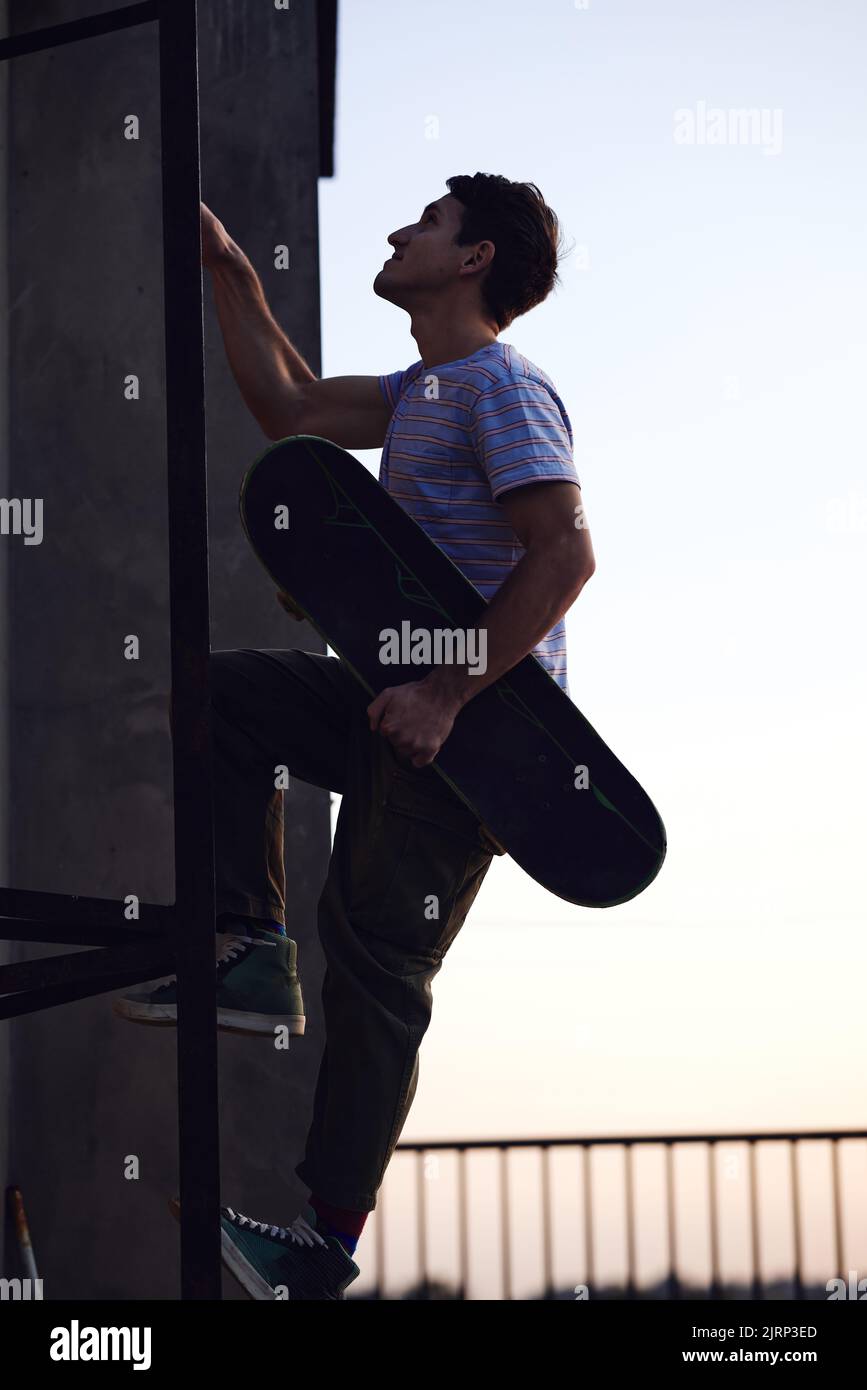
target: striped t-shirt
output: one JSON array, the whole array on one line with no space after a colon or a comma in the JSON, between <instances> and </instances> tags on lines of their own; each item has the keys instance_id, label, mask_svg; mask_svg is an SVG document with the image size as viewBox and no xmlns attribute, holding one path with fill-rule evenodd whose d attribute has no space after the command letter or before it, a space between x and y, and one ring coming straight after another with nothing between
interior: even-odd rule
<instances>
[{"instance_id":1,"label":"striped t-shirt","mask_svg":"<svg viewBox=\"0 0 867 1390\"><path fill-rule=\"evenodd\" d=\"M498 340L465 358L427 369L419 359L406 370L378 377L383 394L393 411L383 447L379 480L489 601L525 552L497 500L510 490L545 478L580 483L573 458L572 424L550 378L508 344ZM565 623L562 618L533 651L562 687L567 690Z\"/></svg>"}]
</instances>

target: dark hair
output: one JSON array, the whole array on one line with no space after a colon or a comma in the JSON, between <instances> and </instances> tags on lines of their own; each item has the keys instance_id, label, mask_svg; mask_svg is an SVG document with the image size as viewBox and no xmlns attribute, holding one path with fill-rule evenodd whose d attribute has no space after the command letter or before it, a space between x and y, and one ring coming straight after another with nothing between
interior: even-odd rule
<instances>
[{"instance_id":1,"label":"dark hair","mask_svg":"<svg viewBox=\"0 0 867 1390\"><path fill-rule=\"evenodd\" d=\"M464 245L490 239L496 246L495 256L482 281L481 291L486 305L502 330L516 318L543 301L558 281L557 267L561 249L561 235L558 219L535 184L510 181L503 176L478 172L474 175L455 176L445 180L449 191L465 208L456 244Z\"/></svg>"}]
</instances>

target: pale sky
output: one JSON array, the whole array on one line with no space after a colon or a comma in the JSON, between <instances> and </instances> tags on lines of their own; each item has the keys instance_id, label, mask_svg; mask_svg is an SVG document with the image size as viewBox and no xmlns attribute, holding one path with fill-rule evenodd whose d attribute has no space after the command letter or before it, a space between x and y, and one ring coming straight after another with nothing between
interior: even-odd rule
<instances>
[{"instance_id":1,"label":"pale sky","mask_svg":"<svg viewBox=\"0 0 867 1390\"><path fill-rule=\"evenodd\" d=\"M865 61L867 14L861 1L705 0L592 0L409 5L392 0L341 0L335 179L320 182L324 374L395 371L419 357L406 315L370 291L391 231L414 220L452 174L482 170L537 182L576 248L562 266L562 289L501 335L552 377L570 413L598 570L567 618L571 697L651 794L668 828L669 855L659 877L638 900L603 912L578 908L549 895L510 862L497 861L434 986L435 1008L405 1139L865 1126L863 1007L867 954L864 896L865 663L862 614L867 544L865 464ZM741 108L763 113L746 144L726 114ZM694 144L674 139L693 120Z\"/></svg>"},{"instance_id":2,"label":"pale sky","mask_svg":"<svg viewBox=\"0 0 867 1390\"><path fill-rule=\"evenodd\" d=\"M320 182L324 373L392 371L418 358L406 315L370 291L391 230L415 219L450 174L480 169L538 183L575 246L556 294L501 335L552 376L571 416L598 571L567 617L572 698L650 792L667 825L670 849L660 876L638 900L603 912L577 908L548 894L510 862L497 862L436 983L434 1021L422 1051L422 1081L405 1137L602 1132L682 1127L864 1124L865 1106L860 1029L867 950L862 876L865 668L861 613L867 539L863 389L865 374L865 89L862 81L867 15L858 0L809 3L594 0L586 10L564 0L408 7L393 0L343 0L340 10L336 178ZM699 112L755 107L778 136L751 144L677 144L675 112Z\"/></svg>"}]
</instances>

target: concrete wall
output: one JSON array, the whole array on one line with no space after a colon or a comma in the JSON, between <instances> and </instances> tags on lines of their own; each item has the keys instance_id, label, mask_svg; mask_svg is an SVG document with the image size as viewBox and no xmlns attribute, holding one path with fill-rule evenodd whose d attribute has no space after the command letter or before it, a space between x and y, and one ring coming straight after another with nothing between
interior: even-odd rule
<instances>
[{"instance_id":1,"label":"concrete wall","mask_svg":"<svg viewBox=\"0 0 867 1390\"><path fill-rule=\"evenodd\" d=\"M155 25L17 60L11 65L10 212L10 495L44 498L43 544L9 547L12 825L6 881L13 887L160 902L173 901L171 766L166 707L169 660L157 51ZM1 1025L11 1033L9 1174L24 1190L45 1297L176 1297L178 1290L177 1231L165 1201L177 1188L175 1032L132 1027L115 1019L106 996ZM292 6L288 13L232 0L209 0L199 6L203 196L255 261L277 316L316 371L319 367L316 32L314 5ZM287 793L290 931L299 942L309 1033L283 1054L252 1038L220 1038L223 1200L258 1217L286 1222L305 1193L292 1174L306 1130L322 1039L319 999L322 965L315 937L315 909L330 845L327 794L299 786ZM240 531L236 500L243 470L267 442L246 411L228 371L206 282L207 375L213 647L322 646L312 632L289 622ZM10 0L13 33L63 21L81 13L81 6L44 0L35 16L26 0ZM291 246L291 271L270 269L278 241ZM124 638L139 636L140 660L124 660ZM139 377L140 399L124 400L124 378ZM123 1178L128 1154L140 1159L140 1180ZM122 138L128 115L139 117L140 139ZM40 954L34 947L15 947L19 959Z\"/></svg>"}]
</instances>

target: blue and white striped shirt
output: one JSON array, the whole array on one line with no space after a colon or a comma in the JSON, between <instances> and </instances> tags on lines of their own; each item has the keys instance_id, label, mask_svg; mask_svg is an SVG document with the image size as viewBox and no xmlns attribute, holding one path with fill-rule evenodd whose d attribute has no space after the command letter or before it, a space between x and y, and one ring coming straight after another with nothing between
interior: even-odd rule
<instances>
[{"instance_id":1,"label":"blue and white striped shirt","mask_svg":"<svg viewBox=\"0 0 867 1390\"><path fill-rule=\"evenodd\" d=\"M489 601L525 552L497 500L514 488L543 479L567 480L581 485L573 459L572 429L567 412L549 377L506 343L497 341L460 360L425 369L420 359L407 369L378 377L382 392L393 411L383 448L378 479ZM567 692L565 624L562 618L534 649L534 654Z\"/></svg>"}]
</instances>

